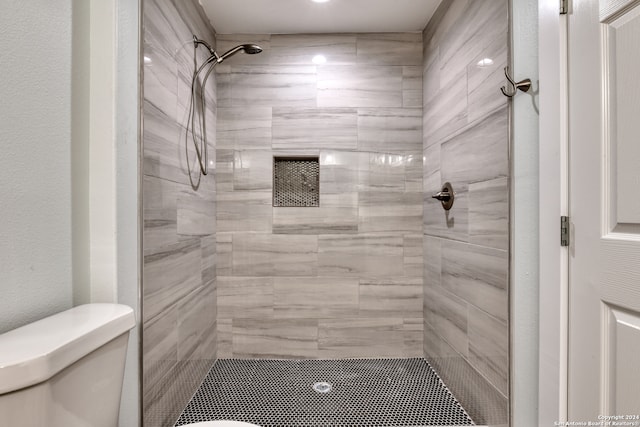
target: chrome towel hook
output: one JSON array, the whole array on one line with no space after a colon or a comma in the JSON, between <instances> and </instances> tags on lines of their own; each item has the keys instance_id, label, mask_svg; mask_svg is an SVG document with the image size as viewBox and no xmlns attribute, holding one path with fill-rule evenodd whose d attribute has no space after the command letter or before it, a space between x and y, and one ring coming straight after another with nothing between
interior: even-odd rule
<instances>
[{"instance_id":1,"label":"chrome towel hook","mask_svg":"<svg viewBox=\"0 0 640 427\"><path fill-rule=\"evenodd\" d=\"M518 89L524 92L526 92L530 89L532 84L530 79L525 79L519 82L514 81L509 74L509 68L508 66L504 68L505 75L511 86L508 90L506 86L500 88L503 95L510 98L516 95Z\"/></svg>"}]
</instances>

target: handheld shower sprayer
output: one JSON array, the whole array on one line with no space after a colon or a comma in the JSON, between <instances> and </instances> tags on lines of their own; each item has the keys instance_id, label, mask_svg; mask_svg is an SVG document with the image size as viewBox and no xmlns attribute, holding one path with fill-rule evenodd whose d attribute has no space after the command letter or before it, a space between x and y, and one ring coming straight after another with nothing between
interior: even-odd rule
<instances>
[{"instance_id":1,"label":"handheld shower sprayer","mask_svg":"<svg viewBox=\"0 0 640 427\"><path fill-rule=\"evenodd\" d=\"M230 57L243 50L247 54L257 54L262 52L262 48L260 46L253 44L242 44L244 45L239 45L229 50L217 58L217 62L219 63L223 62L226 58Z\"/></svg>"},{"instance_id":2,"label":"handheld shower sprayer","mask_svg":"<svg viewBox=\"0 0 640 427\"><path fill-rule=\"evenodd\" d=\"M198 38L194 34L193 39L194 45L196 48L200 45L204 45L209 51L211 55L204 63L209 63L214 62L219 63L241 51L245 52L247 54L256 54L261 53L263 49L259 46L255 44L244 44L236 46L221 55L220 55L212 48L210 44L203 40Z\"/></svg>"},{"instance_id":3,"label":"handheld shower sprayer","mask_svg":"<svg viewBox=\"0 0 640 427\"><path fill-rule=\"evenodd\" d=\"M235 47L220 55L216 52L210 44L194 35L193 37L194 49L194 56L198 47L202 45L209 51L210 55L200 66L195 65L191 86L191 100L188 113L186 132L186 137L188 141L190 134L193 141L200 169L200 173L203 175L208 175L208 156L206 126L206 106L204 90L208 78L211 73L217 64L223 61L241 51L247 54L257 54L262 52L262 48L255 44L243 44ZM200 84L200 91L198 94L198 78L201 73L208 66L210 66ZM198 127L199 135L195 132L196 126L196 117L197 115ZM196 100L199 96L199 105L196 105Z\"/></svg>"}]
</instances>

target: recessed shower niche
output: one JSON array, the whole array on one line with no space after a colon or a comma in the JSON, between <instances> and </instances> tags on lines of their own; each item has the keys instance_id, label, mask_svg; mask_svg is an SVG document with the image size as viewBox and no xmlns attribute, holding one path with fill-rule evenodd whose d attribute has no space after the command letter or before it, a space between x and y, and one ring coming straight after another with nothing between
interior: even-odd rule
<instances>
[{"instance_id":1,"label":"recessed shower niche","mask_svg":"<svg viewBox=\"0 0 640 427\"><path fill-rule=\"evenodd\" d=\"M320 166L318 157L274 157L273 178L273 207L319 207L319 202Z\"/></svg>"}]
</instances>

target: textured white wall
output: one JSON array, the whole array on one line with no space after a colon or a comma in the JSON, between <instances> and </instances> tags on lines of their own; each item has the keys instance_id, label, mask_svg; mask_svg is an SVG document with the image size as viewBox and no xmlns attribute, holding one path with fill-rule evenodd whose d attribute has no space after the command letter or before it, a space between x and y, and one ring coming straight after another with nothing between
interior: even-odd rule
<instances>
[{"instance_id":1,"label":"textured white wall","mask_svg":"<svg viewBox=\"0 0 640 427\"><path fill-rule=\"evenodd\" d=\"M71 0L37 1L3 0L0 17L0 122L0 333L70 307L72 302L71 221L71 157L70 153L71 107Z\"/></svg>"},{"instance_id":2,"label":"textured white wall","mask_svg":"<svg viewBox=\"0 0 640 427\"><path fill-rule=\"evenodd\" d=\"M512 33L513 71L517 81L529 77L534 84L529 93L519 92L513 100L513 136L512 157L513 161L512 188L512 290L511 294L512 344L512 392L511 397L512 425L520 427L538 427L538 382L539 272L539 187L538 183L539 169L539 153L538 42L538 0L524 2L512 0Z\"/></svg>"}]
</instances>

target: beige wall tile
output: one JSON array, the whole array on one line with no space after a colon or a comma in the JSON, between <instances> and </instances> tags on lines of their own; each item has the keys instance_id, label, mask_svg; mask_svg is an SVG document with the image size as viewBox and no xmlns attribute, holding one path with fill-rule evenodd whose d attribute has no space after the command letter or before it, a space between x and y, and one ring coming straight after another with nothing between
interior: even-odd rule
<instances>
[{"instance_id":1,"label":"beige wall tile","mask_svg":"<svg viewBox=\"0 0 640 427\"><path fill-rule=\"evenodd\" d=\"M471 243L504 250L509 250L509 200L508 177L487 181L475 183L469 186L469 239Z\"/></svg>"},{"instance_id":2,"label":"beige wall tile","mask_svg":"<svg viewBox=\"0 0 640 427\"><path fill-rule=\"evenodd\" d=\"M216 189L218 192L229 191L234 191L234 159L235 151L230 149L216 149L216 164L215 173Z\"/></svg>"},{"instance_id":3,"label":"beige wall tile","mask_svg":"<svg viewBox=\"0 0 640 427\"><path fill-rule=\"evenodd\" d=\"M176 364L178 359L178 307L174 305L167 309L164 316L158 316L144 323L143 327L143 331L146 338L143 342L143 352L146 364L143 373L145 383L151 388L156 387L160 382L166 373L165 368L170 367Z\"/></svg>"},{"instance_id":4,"label":"beige wall tile","mask_svg":"<svg viewBox=\"0 0 640 427\"><path fill-rule=\"evenodd\" d=\"M233 234L229 233L222 233L218 232L216 236L216 274L218 278L224 276L231 276L233 273L233 257L232 259L233 251L232 246Z\"/></svg>"},{"instance_id":5,"label":"beige wall tile","mask_svg":"<svg viewBox=\"0 0 640 427\"><path fill-rule=\"evenodd\" d=\"M279 149L304 149L308 148L345 150L356 149L358 141L358 119L357 110L353 108L284 108L274 108L273 115L273 147Z\"/></svg>"},{"instance_id":6,"label":"beige wall tile","mask_svg":"<svg viewBox=\"0 0 640 427\"><path fill-rule=\"evenodd\" d=\"M403 66L403 108L417 108L422 109L423 101L423 91L422 84L423 86L422 65L417 66Z\"/></svg>"},{"instance_id":7,"label":"beige wall tile","mask_svg":"<svg viewBox=\"0 0 640 427\"><path fill-rule=\"evenodd\" d=\"M393 154L366 152L361 152L359 159L359 178L358 187L360 191L397 191L404 192L406 189L406 170L407 156L399 154Z\"/></svg>"},{"instance_id":8,"label":"beige wall tile","mask_svg":"<svg viewBox=\"0 0 640 427\"><path fill-rule=\"evenodd\" d=\"M144 213L143 224L144 228L143 232L145 253L153 253L158 252L167 246L176 243L179 239L177 235L177 195L181 187L180 185L173 182L148 176L143 176L143 209Z\"/></svg>"},{"instance_id":9,"label":"beige wall tile","mask_svg":"<svg viewBox=\"0 0 640 427\"><path fill-rule=\"evenodd\" d=\"M216 332L216 194L215 165L218 160L224 165L224 155L216 160L216 75L212 74L205 88L208 102L205 111L208 126L210 174L199 179L195 165L195 148L186 139L186 113L190 98L193 63L193 45L183 43L195 34L215 44L214 32L199 10L200 6L196 1L169 2L149 0L143 6L144 54L153 61L143 69L144 98L142 115L144 119L143 186L143 245L144 249L142 294L144 311L142 315L143 341L142 345L143 415L147 425L166 425L173 424L216 358L217 337ZM204 60L208 54L204 48L196 52L198 61Z\"/></svg>"},{"instance_id":10,"label":"beige wall tile","mask_svg":"<svg viewBox=\"0 0 640 427\"><path fill-rule=\"evenodd\" d=\"M353 318L351 319L324 319L319 321L319 337L318 341L319 355L322 358L370 357L373 353L379 357L402 357L404 350L404 324L402 319L374 318Z\"/></svg>"},{"instance_id":11,"label":"beige wall tile","mask_svg":"<svg viewBox=\"0 0 640 427\"><path fill-rule=\"evenodd\" d=\"M508 3L502 0L487 2L456 0L443 3L424 32L423 92L424 220L424 354L478 424L506 425L508 420L508 338L508 202L508 120L507 101L498 90L504 80L503 69L506 64L508 44ZM453 208L446 213L431 197L446 180L452 183L456 196ZM478 66L485 57L494 61L491 65Z\"/></svg>"},{"instance_id":12,"label":"beige wall tile","mask_svg":"<svg viewBox=\"0 0 640 427\"><path fill-rule=\"evenodd\" d=\"M423 278L425 287L436 287L441 286L441 273L442 269L441 262L442 255L441 254L441 239L425 235L424 240L423 253L424 251L424 274Z\"/></svg>"},{"instance_id":13,"label":"beige wall tile","mask_svg":"<svg viewBox=\"0 0 640 427\"><path fill-rule=\"evenodd\" d=\"M185 167L180 156L176 156L175 143L180 139L180 135L183 129L179 124L169 118L166 113L160 110L150 100L145 100L143 106L143 118L145 125L143 152L143 172L145 176L160 178L183 184L188 184L188 178Z\"/></svg>"},{"instance_id":14,"label":"beige wall tile","mask_svg":"<svg viewBox=\"0 0 640 427\"><path fill-rule=\"evenodd\" d=\"M317 84L317 107L349 107L353 108L364 107L402 107L402 66L394 66L358 65L360 66L326 66L318 67Z\"/></svg>"},{"instance_id":15,"label":"beige wall tile","mask_svg":"<svg viewBox=\"0 0 640 427\"><path fill-rule=\"evenodd\" d=\"M356 152L332 150L322 150L319 157L320 165L320 186L321 202L322 204L326 194L335 194L354 193L358 191L358 186L360 158L364 154Z\"/></svg>"},{"instance_id":16,"label":"beige wall tile","mask_svg":"<svg viewBox=\"0 0 640 427\"><path fill-rule=\"evenodd\" d=\"M439 92L434 96L424 98L424 113L423 130L424 128L423 140L426 147L439 142L468 124L467 97L468 90L465 71L457 72L451 84L447 86L441 86Z\"/></svg>"},{"instance_id":17,"label":"beige wall tile","mask_svg":"<svg viewBox=\"0 0 640 427\"><path fill-rule=\"evenodd\" d=\"M274 309L274 294L273 279L266 277L236 277L220 276L217 281L218 285L218 316L223 319L256 318L266 318L273 317Z\"/></svg>"},{"instance_id":18,"label":"beige wall tile","mask_svg":"<svg viewBox=\"0 0 640 427\"><path fill-rule=\"evenodd\" d=\"M423 162L422 151L418 151L416 152L412 152L405 156L405 191L410 192L418 192L423 193Z\"/></svg>"},{"instance_id":19,"label":"beige wall tile","mask_svg":"<svg viewBox=\"0 0 640 427\"><path fill-rule=\"evenodd\" d=\"M469 359L472 365L482 373L503 395L508 396L509 392L508 380L509 374L509 369L508 356L509 350L508 341L509 333L507 324L496 319L488 315L482 311L474 307L470 307L469 312Z\"/></svg>"},{"instance_id":20,"label":"beige wall tile","mask_svg":"<svg viewBox=\"0 0 640 427\"><path fill-rule=\"evenodd\" d=\"M435 331L429 328L425 328L425 346L426 358L430 365L436 370L443 381L451 390L456 390L456 398L462 405L468 413L477 424L496 426L507 425L508 415L508 400L489 383L484 378L479 376L476 370L459 354L444 341L439 336Z\"/></svg>"},{"instance_id":21,"label":"beige wall tile","mask_svg":"<svg viewBox=\"0 0 640 427\"><path fill-rule=\"evenodd\" d=\"M414 358L419 357L424 357L423 344L424 327L422 316L419 318L407 319L403 319L404 337L404 357Z\"/></svg>"},{"instance_id":22,"label":"beige wall tile","mask_svg":"<svg viewBox=\"0 0 640 427\"><path fill-rule=\"evenodd\" d=\"M259 232L269 232L272 230L273 214L273 210L272 206L273 200L271 191L255 190L247 191L221 191L217 193L217 208L216 215L218 232L240 232L248 230Z\"/></svg>"},{"instance_id":23,"label":"beige wall tile","mask_svg":"<svg viewBox=\"0 0 640 427\"><path fill-rule=\"evenodd\" d=\"M422 151L422 113L421 109L401 108L360 108L357 113L358 135L358 149L362 151L396 153L403 154Z\"/></svg>"},{"instance_id":24,"label":"beige wall tile","mask_svg":"<svg viewBox=\"0 0 640 427\"><path fill-rule=\"evenodd\" d=\"M351 236L337 235L320 235L318 242L319 247L318 256L319 269L326 275L331 275L347 277L372 276L377 277L391 277L403 275L403 241L401 237L377 235L366 235L360 234Z\"/></svg>"},{"instance_id":25,"label":"beige wall tile","mask_svg":"<svg viewBox=\"0 0 640 427\"><path fill-rule=\"evenodd\" d=\"M227 319L217 318L217 336L218 340L217 345L217 349L218 357L223 359L226 358L234 358L232 346L233 328L232 323L233 323L232 319Z\"/></svg>"},{"instance_id":26,"label":"beige wall tile","mask_svg":"<svg viewBox=\"0 0 640 427\"><path fill-rule=\"evenodd\" d=\"M408 277L419 277L421 280L421 285L423 278L424 259L423 242L423 234L404 234L404 275Z\"/></svg>"},{"instance_id":27,"label":"beige wall tile","mask_svg":"<svg viewBox=\"0 0 640 427\"><path fill-rule=\"evenodd\" d=\"M241 66L231 65L231 106L235 107L256 106L313 107L317 106L316 100L317 96L317 89L316 66Z\"/></svg>"},{"instance_id":28,"label":"beige wall tile","mask_svg":"<svg viewBox=\"0 0 640 427\"><path fill-rule=\"evenodd\" d=\"M271 36L272 46L271 64L276 65L296 65L307 66L313 64L312 59L317 54L321 54L325 56L327 60L327 64L334 65L354 65L356 62L356 35L352 34L280 34Z\"/></svg>"},{"instance_id":29,"label":"beige wall tile","mask_svg":"<svg viewBox=\"0 0 640 427\"><path fill-rule=\"evenodd\" d=\"M397 279L381 279L373 280L361 279L359 287L359 314L364 317L369 316L411 318L422 318L423 300L422 278L399 278Z\"/></svg>"},{"instance_id":30,"label":"beige wall tile","mask_svg":"<svg viewBox=\"0 0 640 427\"><path fill-rule=\"evenodd\" d=\"M318 236L255 234L239 233L234 235L233 242L233 273L237 276L316 276L318 269Z\"/></svg>"},{"instance_id":31,"label":"beige wall tile","mask_svg":"<svg viewBox=\"0 0 640 427\"><path fill-rule=\"evenodd\" d=\"M217 116L216 149L232 149L236 150L249 149L270 149L272 141L272 108L268 106L266 107L255 107L247 106L243 107L227 108L218 107Z\"/></svg>"},{"instance_id":32,"label":"beige wall tile","mask_svg":"<svg viewBox=\"0 0 640 427\"><path fill-rule=\"evenodd\" d=\"M219 284L219 354L267 356L275 351L260 348L272 338L268 332L260 339L258 330L241 335L249 319L256 328L259 320L287 329L291 323L271 323L275 320L304 319L317 322L330 318L383 316L382 323L398 325L399 337L388 333L392 343L375 341L376 334L365 334L373 348L398 357L415 356L423 345L418 323L409 321L397 306L401 300L419 311L411 310L411 319L421 319L422 297L410 298L416 292L421 295L422 253L422 85L422 45L421 34L355 35L349 34L255 36L266 52L217 68L218 97L217 196L218 277L239 279L243 284L224 279ZM270 201L272 156L320 156L320 208L271 208ZM295 356L320 357L329 353L318 350L317 332L312 347L293 341L276 350L281 357ZM367 301L363 310L360 300L360 280L370 283L400 283L397 294L365 292ZM224 48L252 41L250 35L221 37ZM309 65L310 52L322 49L329 63L318 67ZM342 348L333 353L341 358L363 355L359 344L353 350ZM254 289L273 281L275 295ZM397 303L384 314L384 298L393 298ZM386 60L370 62L369 55L383 55Z\"/></svg>"},{"instance_id":33,"label":"beige wall tile","mask_svg":"<svg viewBox=\"0 0 640 427\"><path fill-rule=\"evenodd\" d=\"M422 65L422 35L419 33L374 33L368 34L362 33L357 35L357 59L359 64L392 65Z\"/></svg>"},{"instance_id":34,"label":"beige wall tile","mask_svg":"<svg viewBox=\"0 0 640 427\"><path fill-rule=\"evenodd\" d=\"M441 153L441 172L443 180L451 182L454 187L468 184L508 176L508 113L506 109L497 111L463 132L442 144Z\"/></svg>"},{"instance_id":35,"label":"beige wall tile","mask_svg":"<svg viewBox=\"0 0 640 427\"><path fill-rule=\"evenodd\" d=\"M315 358L318 348L318 322L314 319L233 319L233 355L237 358L298 358L302 357Z\"/></svg>"},{"instance_id":36,"label":"beige wall tile","mask_svg":"<svg viewBox=\"0 0 640 427\"><path fill-rule=\"evenodd\" d=\"M279 207L273 208L273 233L278 234L350 234L358 232L358 193L345 193L341 194L325 194L320 196L320 207Z\"/></svg>"},{"instance_id":37,"label":"beige wall tile","mask_svg":"<svg viewBox=\"0 0 640 427\"><path fill-rule=\"evenodd\" d=\"M471 304L506 322L508 318L508 270L509 266L508 255L506 251L493 249L449 240L442 240L442 286Z\"/></svg>"},{"instance_id":38,"label":"beige wall tile","mask_svg":"<svg viewBox=\"0 0 640 427\"><path fill-rule=\"evenodd\" d=\"M273 153L269 150L245 150L241 151L234 151L233 164L233 188L235 191L242 190L271 190L273 185Z\"/></svg>"},{"instance_id":39,"label":"beige wall tile","mask_svg":"<svg viewBox=\"0 0 640 427\"><path fill-rule=\"evenodd\" d=\"M216 231L216 211L215 192L207 192L203 190L199 192L186 191L178 195L177 202L177 234L181 236L205 236L214 235Z\"/></svg>"},{"instance_id":40,"label":"beige wall tile","mask_svg":"<svg viewBox=\"0 0 640 427\"><path fill-rule=\"evenodd\" d=\"M216 360L217 339L216 334L216 283L212 282L197 289L178 303L178 360L210 360L211 364Z\"/></svg>"},{"instance_id":41,"label":"beige wall tile","mask_svg":"<svg viewBox=\"0 0 640 427\"><path fill-rule=\"evenodd\" d=\"M201 252L200 239L189 239L166 247L165 249L154 254L147 254L144 258L145 283L143 289L143 297L145 301L143 318L145 322L158 315L162 316L167 309L202 285L201 266Z\"/></svg>"},{"instance_id":42,"label":"beige wall tile","mask_svg":"<svg viewBox=\"0 0 640 427\"><path fill-rule=\"evenodd\" d=\"M468 323L467 314L468 306L463 300L443 289L438 290L431 287L425 287L424 292L427 321L433 328L437 330L439 335L443 338L459 353L466 357L468 356Z\"/></svg>"},{"instance_id":43,"label":"beige wall tile","mask_svg":"<svg viewBox=\"0 0 640 427\"><path fill-rule=\"evenodd\" d=\"M469 121L473 122L506 105L508 101L497 88L502 87L505 83L504 67L508 64L507 59L507 46L504 42L504 37L501 35L480 53L473 58L467 68L468 76L468 94ZM493 60L493 64L487 64L486 58Z\"/></svg>"},{"instance_id":44,"label":"beige wall tile","mask_svg":"<svg viewBox=\"0 0 640 427\"><path fill-rule=\"evenodd\" d=\"M423 197L422 193L416 192L407 192L403 193L390 191L362 191L358 193L359 209L359 230L364 233L377 232L408 232L419 233L422 229L423 203Z\"/></svg>"},{"instance_id":45,"label":"beige wall tile","mask_svg":"<svg viewBox=\"0 0 640 427\"><path fill-rule=\"evenodd\" d=\"M206 285L210 283L215 282L217 270L217 242L215 236L207 236L200 239L201 253L201 272L202 284Z\"/></svg>"},{"instance_id":46,"label":"beige wall tile","mask_svg":"<svg viewBox=\"0 0 640 427\"><path fill-rule=\"evenodd\" d=\"M332 277L307 278L309 277L289 278L280 277L274 279L274 314L276 318L297 318L302 319L347 317L351 316L358 311L359 303L359 284L357 279L347 279Z\"/></svg>"}]
</instances>

